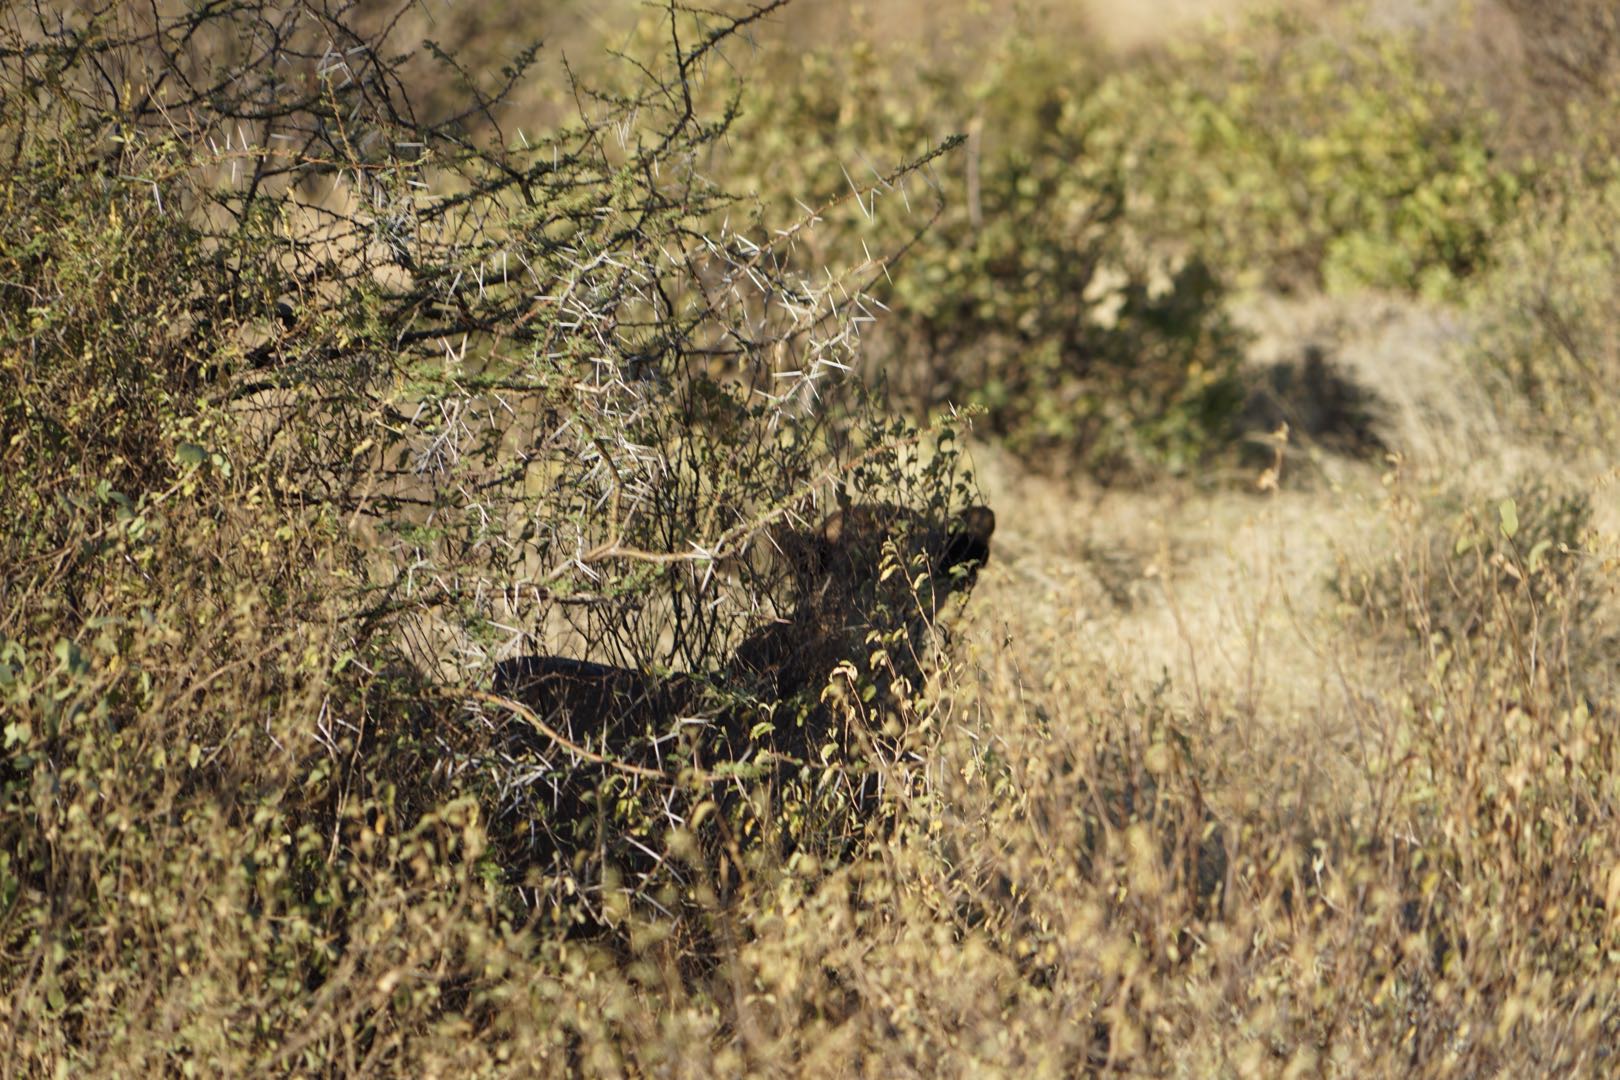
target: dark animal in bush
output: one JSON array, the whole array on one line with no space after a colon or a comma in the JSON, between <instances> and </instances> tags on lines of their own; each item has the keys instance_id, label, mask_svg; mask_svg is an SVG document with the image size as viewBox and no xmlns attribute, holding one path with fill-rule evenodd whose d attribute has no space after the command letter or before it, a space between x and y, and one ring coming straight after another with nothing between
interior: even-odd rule
<instances>
[{"instance_id":1,"label":"dark animal in bush","mask_svg":"<svg viewBox=\"0 0 1620 1080\"><path fill-rule=\"evenodd\" d=\"M867 504L836 511L817 529L777 535L790 583L786 616L753 630L714 670L663 675L552 655L531 655L500 663L487 701L508 714L483 771L498 805L492 830L509 873L532 888L531 902L561 915L579 929L606 926L600 895L624 887L664 911L673 900L658 882L687 880L666 846L672 830L706 820L698 834L715 840L717 820L732 852L736 839L777 827L756 817L766 805L791 812L790 845L814 836L818 850L831 854L854 842L883 780L872 768L871 751L894 750L895 731L882 732L823 700L823 692L842 663L851 663L854 697L869 716L886 716L900 703L899 679L917 685L936 611L947 595L969 588L987 559L996 518L987 507L971 507L942 524L896 506ZM758 806L745 795L754 780L768 783L775 794ZM705 817L703 804L720 810Z\"/></svg>"},{"instance_id":2,"label":"dark animal in bush","mask_svg":"<svg viewBox=\"0 0 1620 1080\"><path fill-rule=\"evenodd\" d=\"M788 535L782 545L795 579L796 600L787 618L765 625L747 637L718 672L705 678L683 673L657 678L636 670L556 656L532 655L505 661L495 668L493 692L525 707L548 728L576 746L596 747L618 758L645 732L667 733L671 721L701 712L715 690L746 695L765 703L782 702L823 687L836 666L859 649L880 605L885 557L898 558L907 583L920 567L906 565L909 555L922 561L927 592L918 592L906 621L908 653L914 653L933 610L949 593L972 586L977 570L987 562L996 517L988 507L972 507L957 515L945 528L930 527L916 513L885 504L862 504L833 513L818 530ZM714 718L728 756L744 753L747 736L732 709ZM780 753L802 749L802 735L787 746L781 738L770 748Z\"/></svg>"}]
</instances>

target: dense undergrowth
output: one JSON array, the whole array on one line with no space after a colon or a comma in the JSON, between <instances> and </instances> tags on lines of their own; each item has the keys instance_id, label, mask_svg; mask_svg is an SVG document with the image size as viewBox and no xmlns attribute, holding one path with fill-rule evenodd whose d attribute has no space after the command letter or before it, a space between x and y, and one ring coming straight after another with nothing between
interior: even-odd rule
<instances>
[{"instance_id":1,"label":"dense undergrowth","mask_svg":"<svg viewBox=\"0 0 1620 1080\"><path fill-rule=\"evenodd\" d=\"M1515 132L1417 37L1268 18L1169 52L1122 58L1065 49L1016 19L905 64L885 41L796 49L772 35L792 10L654 11L600 83L561 79L574 110L544 130L513 124L501 94L560 72L529 51L498 77L371 32L377 11L268 1L212 8L20 4L0 21L0 979L0 1034L8 1073L659 1073L1507 1075L1610 1072L1620 1017L1620 783L1615 538L1602 533L1620 360L1610 97L1620 60L1587 50L1559 69L1558 120ZM1243 697L1130 684L1071 642L974 633L970 650L910 657L917 618L936 619L921 565L886 547L859 640L830 683L781 699L724 681L728 654L794 604L791 546L836 506L882 500L936 520L978 498L955 453L951 405L978 405L980 431L1043 469L1145 485L1179 481L1235 460L1248 374L1232 299L1254 290L1393 290L1469 313L1471 358L1513 431L1563 465L1489 493L1389 465L1383 553L1297 588L1330 591L1341 609L1341 696L1307 716L1268 716ZM495 660L541 650L704 681L713 708L754 725L822 724L797 760L720 760L687 720L638 734L658 766L545 741L485 691ZM1602 37L1604 6L1559 21L1520 11L1530 77Z\"/></svg>"}]
</instances>

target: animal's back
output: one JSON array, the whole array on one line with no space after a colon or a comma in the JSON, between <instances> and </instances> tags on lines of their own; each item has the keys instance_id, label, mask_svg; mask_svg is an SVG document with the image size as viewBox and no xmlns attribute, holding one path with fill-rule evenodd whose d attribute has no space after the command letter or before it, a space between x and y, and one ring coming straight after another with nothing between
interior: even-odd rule
<instances>
[{"instance_id":1,"label":"animal's back","mask_svg":"<svg viewBox=\"0 0 1620 1080\"><path fill-rule=\"evenodd\" d=\"M787 699L823 685L839 661L859 649L872 620L890 543L903 544L922 556L934 588L933 603L950 592L970 588L978 568L987 562L996 517L988 507L969 507L943 526L931 526L913 511L885 504L860 504L834 512L818 529L796 534L786 546L792 553L798 594L789 617L759 627L745 639L711 679L723 689L768 702ZM547 725L579 743L611 743L651 731L666 732L671 722L702 706L706 681L686 673L655 677L636 670L558 656L530 655L501 662L494 671L494 693L522 704ZM913 616L926 621L934 612L926 610Z\"/></svg>"}]
</instances>

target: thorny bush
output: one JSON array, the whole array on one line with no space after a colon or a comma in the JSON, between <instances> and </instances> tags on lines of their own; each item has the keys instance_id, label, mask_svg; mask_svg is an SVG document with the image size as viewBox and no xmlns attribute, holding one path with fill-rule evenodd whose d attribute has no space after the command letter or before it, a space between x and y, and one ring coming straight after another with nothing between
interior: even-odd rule
<instances>
[{"instance_id":1,"label":"thorny bush","mask_svg":"<svg viewBox=\"0 0 1620 1080\"><path fill-rule=\"evenodd\" d=\"M526 869L560 824L540 813L514 822L511 792L545 778L502 752L488 704L468 701L498 658L542 643L653 674L711 671L748 630L788 605L791 583L764 550L778 531L819 521L841 492L899 503L939 520L969 493L948 444L921 465L919 435L889 421L853 373L879 257L834 278L790 268L811 220L773 220L703 178L703 156L735 119L735 94L700 109L728 47L784 0L724 15L668 4L660 57L637 63L637 86L607 95L575 84L576 116L547 132L503 128L498 103L535 69L539 47L522 50L492 86L464 85L469 112L428 121L415 114L398 41L361 31L351 2L38 3L11 6L0 24L0 513L6 521L0 589L0 689L7 719L0 775L0 929L7 1040L27 1069L71 1060L105 1069L408 1068L416 1036L483 1009L488 966L524 947ZM623 899L606 871L553 894L558 920ZM647 815L692 781L675 767L644 789ZM821 826L836 838L865 829L847 803ZM814 763L824 781L864 766L835 752ZM741 770L729 783L766 799L771 778ZM921 685L906 685L893 704L914 719ZM451 57L427 48L451 81L467 78ZM181 979L200 997L170 1012Z\"/></svg>"}]
</instances>

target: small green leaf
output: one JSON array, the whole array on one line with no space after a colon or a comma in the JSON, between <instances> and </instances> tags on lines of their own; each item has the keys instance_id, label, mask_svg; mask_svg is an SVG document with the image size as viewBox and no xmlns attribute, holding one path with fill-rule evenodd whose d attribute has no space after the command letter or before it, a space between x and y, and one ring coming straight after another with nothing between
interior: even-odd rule
<instances>
[{"instance_id":1,"label":"small green leaf","mask_svg":"<svg viewBox=\"0 0 1620 1080\"><path fill-rule=\"evenodd\" d=\"M176 457L181 464L194 467L200 466L209 461L209 453L206 448L194 443L180 443L176 451Z\"/></svg>"},{"instance_id":2,"label":"small green leaf","mask_svg":"<svg viewBox=\"0 0 1620 1080\"><path fill-rule=\"evenodd\" d=\"M77 675L83 674L89 670L89 666L77 644L66 637L58 640L53 650L54 655L57 660L70 674Z\"/></svg>"},{"instance_id":3,"label":"small green leaf","mask_svg":"<svg viewBox=\"0 0 1620 1080\"><path fill-rule=\"evenodd\" d=\"M1511 498L1503 500L1499 506L1500 527L1503 533L1507 538L1512 539L1519 529L1519 520L1515 501Z\"/></svg>"},{"instance_id":4,"label":"small green leaf","mask_svg":"<svg viewBox=\"0 0 1620 1080\"><path fill-rule=\"evenodd\" d=\"M1543 539L1533 546L1528 557L1528 566L1531 573L1537 572L1543 563L1546 552L1551 548L1553 542L1549 539Z\"/></svg>"}]
</instances>

